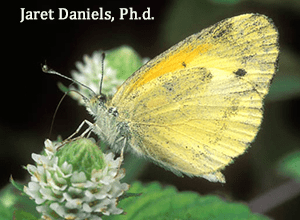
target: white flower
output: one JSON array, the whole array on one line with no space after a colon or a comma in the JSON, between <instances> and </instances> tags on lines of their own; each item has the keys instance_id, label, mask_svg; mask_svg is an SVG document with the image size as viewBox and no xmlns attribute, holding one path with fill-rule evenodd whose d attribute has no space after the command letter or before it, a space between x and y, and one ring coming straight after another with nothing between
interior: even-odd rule
<instances>
[{"instance_id":1,"label":"white flower","mask_svg":"<svg viewBox=\"0 0 300 220\"><path fill-rule=\"evenodd\" d=\"M82 105L86 105L85 100L82 99L82 95L89 99L95 96L95 94L100 94L100 83L102 75L102 71L104 70L104 74L101 93L106 95L107 97L111 97L115 94L117 90L127 78L135 72L141 65L146 63L150 59L146 58L142 59L131 47L127 46L121 46L121 47L114 49L106 51L101 51L101 50L93 52L92 56L84 55L83 58L83 62L79 61L75 63L77 70L71 72L72 78L90 88L94 92L91 92L88 88L81 86L77 85L77 90L74 85L69 88L72 90L78 91L81 95L80 94L71 91L70 95ZM105 56L104 63L102 56L103 52L105 52Z\"/></svg>"},{"instance_id":2,"label":"white flower","mask_svg":"<svg viewBox=\"0 0 300 220\"><path fill-rule=\"evenodd\" d=\"M28 187L24 186L24 192L32 198L37 203L37 211L42 213L44 219L71 219L75 220L86 219L100 219L104 215L117 215L123 213L122 209L116 207L119 198L123 193L129 189L129 185L125 183L120 183L120 181L125 175L124 169L120 169L121 158L114 159L114 153L102 154L98 147L89 139L82 138L67 144L62 147L59 143L54 143L49 140L45 140L45 155L32 154L32 158L36 162L36 166L28 164L26 168L31 175L31 180L28 184Z\"/></svg>"},{"instance_id":3,"label":"white flower","mask_svg":"<svg viewBox=\"0 0 300 220\"><path fill-rule=\"evenodd\" d=\"M100 50L93 53L91 57L87 55L83 55L83 63L78 60L75 64L78 70L79 71L71 71L72 78L80 82L88 87L93 90L96 94L100 94L99 88L100 90L100 83L102 75L102 55L103 51ZM102 90L101 92L107 95L112 95L116 92L118 87L123 83L124 79L117 79L117 70L108 65L106 58L103 64L105 74L103 79L104 83L102 85ZM87 88L79 86L77 91L86 97L90 98L92 94ZM76 93L71 93L69 94L81 104L84 105L85 103L81 96ZM71 89L76 90L73 86Z\"/></svg>"}]
</instances>

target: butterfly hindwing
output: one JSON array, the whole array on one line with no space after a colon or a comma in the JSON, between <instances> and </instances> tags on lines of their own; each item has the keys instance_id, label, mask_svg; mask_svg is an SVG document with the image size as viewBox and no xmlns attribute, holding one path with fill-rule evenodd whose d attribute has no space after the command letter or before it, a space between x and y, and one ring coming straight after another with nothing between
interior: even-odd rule
<instances>
[{"instance_id":1,"label":"butterfly hindwing","mask_svg":"<svg viewBox=\"0 0 300 220\"><path fill-rule=\"evenodd\" d=\"M225 181L220 171L236 157L243 153L256 136L262 120L263 109L263 99L268 92L271 80L275 73L279 49L278 44L278 33L272 22L266 16L253 14L245 14L222 21L202 31L187 38L147 63L124 83L113 98L111 105L117 107L119 114L119 120L127 122L131 133L131 145L135 151L150 158L162 166L176 173L184 173L188 175L203 176L212 181Z\"/></svg>"}]
</instances>

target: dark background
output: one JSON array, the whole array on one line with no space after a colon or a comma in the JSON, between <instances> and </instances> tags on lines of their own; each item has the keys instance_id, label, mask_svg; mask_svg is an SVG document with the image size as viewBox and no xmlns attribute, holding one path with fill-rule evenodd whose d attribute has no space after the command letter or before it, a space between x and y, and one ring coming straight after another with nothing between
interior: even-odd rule
<instances>
[{"instance_id":1,"label":"dark background","mask_svg":"<svg viewBox=\"0 0 300 220\"><path fill-rule=\"evenodd\" d=\"M251 148L224 171L227 181L225 185L213 183L197 178L181 178L154 165L149 165L138 178L142 182L159 181L164 184L174 185L180 190L192 190L204 194L218 194L233 200L247 202L289 180L276 174L276 165L283 156L299 148L299 136L300 130L299 109L300 67L299 63L300 49L300 6L299 1L290 1L286 3L282 1L224 1L221 5L218 0L194 1L172 1L160 0L159 2L151 1L88 1L63 4L58 1L34 1L18 4L11 8L9 12L13 13L14 26L3 26L4 32L2 67L1 93L0 136L1 146L0 151L1 187L8 185L9 176L13 175L14 179L25 182L28 177L27 171L21 167L33 162L30 154L40 152L43 146L43 142L48 135L54 111L63 94L57 87L57 81L67 82L60 78L42 73L40 64L46 61L48 65L65 75L70 76L70 71L75 69L75 61L81 61L84 54L90 55L97 49L109 50L125 44L131 46L143 57L152 58L186 37L223 19L245 13L261 13L271 17L279 30L281 52L278 72L265 105L265 116L261 130ZM29 10L54 10L57 17L57 8L63 7L69 10L96 10L100 7L110 11L115 18L114 22L106 21L75 21L41 20L20 22L20 7ZM56 117L52 134L52 140L60 135L64 138L74 132L83 119L91 119L83 107L78 106L75 101L68 97L63 102ZM300 201L299 195L265 214L276 219L288 219L298 212L297 206ZM143 21L118 20L119 7L133 7L139 14L150 7L151 15L155 20ZM290 86L289 81L296 82Z\"/></svg>"}]
</instances>

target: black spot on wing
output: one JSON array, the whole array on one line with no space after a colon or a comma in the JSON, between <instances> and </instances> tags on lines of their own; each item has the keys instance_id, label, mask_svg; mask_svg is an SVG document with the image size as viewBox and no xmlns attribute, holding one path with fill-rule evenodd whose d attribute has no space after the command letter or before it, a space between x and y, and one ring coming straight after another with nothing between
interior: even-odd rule
<instances>
[{"instance_id":1,"label":"black spot on wing","mask_svg":"<svg viewBox=\"0 0 300 220\"><path fill-rule=\"evenodd\" d=\"M248 73L243 69L238 69L238 70L233 72L236 76L241 77L242 77Z\"/></svg>"}]
</instances>

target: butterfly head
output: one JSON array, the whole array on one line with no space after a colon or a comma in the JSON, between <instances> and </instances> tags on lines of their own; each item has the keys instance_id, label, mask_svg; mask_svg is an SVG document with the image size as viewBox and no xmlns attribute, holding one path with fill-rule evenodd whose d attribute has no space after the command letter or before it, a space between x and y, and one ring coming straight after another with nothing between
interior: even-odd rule
<instances>
[{"instance_id":1,"label":"butterfly head","mask_svg":"<svg viewBox=\"0 0 300 220\"><path fill-rule=\"evenodd\" d=\"M107 99L106 95L102 94L95 95L90 98L83 97L86 107L90 114L94 115L92 116L97 116L99 113L100 109L102 109L106 110L106 103Z\"/></svg>"}]
</instances>

